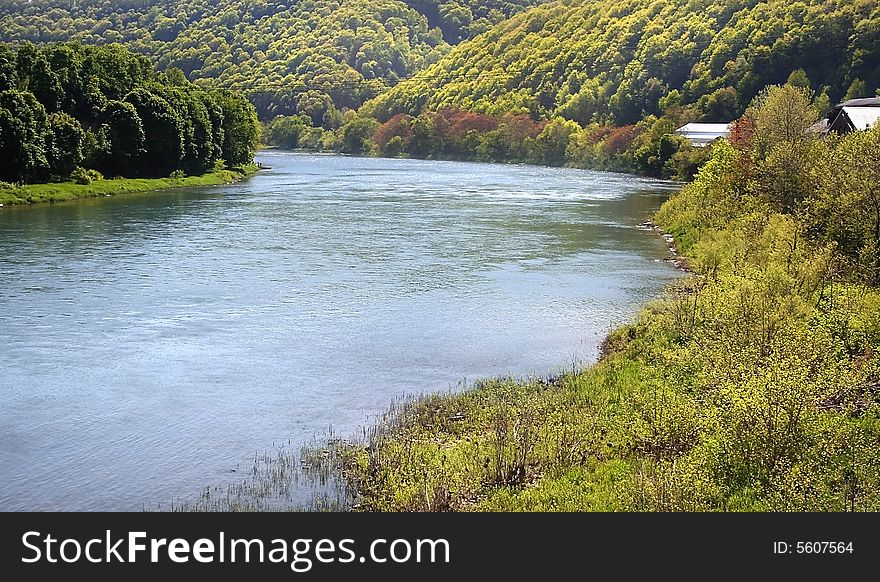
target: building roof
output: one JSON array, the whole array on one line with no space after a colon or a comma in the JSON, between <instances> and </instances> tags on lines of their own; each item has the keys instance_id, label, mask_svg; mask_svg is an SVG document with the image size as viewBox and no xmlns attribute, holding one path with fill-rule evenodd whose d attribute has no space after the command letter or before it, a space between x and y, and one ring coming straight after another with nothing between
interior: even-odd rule
<instances>
[{"instance_id":1,"label":"building roof","mask_svg":"<svg viewBox=\"0 0 880 582\"><path fill-rule=\"evenodd\" d=\"M689 123L676 130L676 133L680 134L689 133L713 133L724 134L728 132L730 124L728 123Z\"/></svg>"},{"instance_id":2,"label":"building roof","mask_svg":"<svg viewBox=\"0 0 880 582\"><path fill-rule=\"evenodd\" d=\"M674 133L687 139L696 147L702 147L719 138L729 136L730 123L689 123L677 129Z\"/></svg>"},{"instance_id":3,"label":"building roof","mask_svg":"<svg viewBox=\"0 0 880 582\"><path fill-rule=\"evenodd\" d=\"M880 96L876 97L872 97L852 99L842 102L836 105L835 108L852 107L880 107Z\"/></svg>"},{"instance_id":4,"label":"building roof","mask_svg":"<svg viewBox=\"0 0 880 582\"><path fill-rule=\"evenodd\" d=\"M853 128L857 130L865 130L874 127L880 120L880 107L868 106L869 107L848 106L844 106L841 111L849 120Z\"/></svg>"}]
</instances>

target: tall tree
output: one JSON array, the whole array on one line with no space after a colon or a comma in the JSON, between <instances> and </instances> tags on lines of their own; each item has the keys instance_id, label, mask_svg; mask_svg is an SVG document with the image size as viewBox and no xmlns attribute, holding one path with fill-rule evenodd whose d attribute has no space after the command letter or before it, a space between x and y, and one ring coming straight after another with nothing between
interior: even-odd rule
<instances>
[{"instance_id":1,"label":"tall tree","mask_svg":"<svg viewBox=\"0 0 880 582\"><path fill-rule=\"evenodd\" d=\"M224 138L222 152L222 157L229 166L236 166L252 162L259 139L259 124L255 109L241 94L228 90L219 90L211 93L212 97L222 110Z\"/></svg>"},{"instance_id":2,"label":"tall tree","mask_svg":"<svg viewBox=\"0 0 880 582\"><path fill-rule=\"evenodd\" d=\"M145 138L144 152L137 161L138 170L141 174L164 176L175 170L180 169L184 155L185 138L185 126L179 115L167 101L145 89L139 87L126 96L125 101L132 104L143 123Z\"/></svg>"},{"instance_id":3,"label":"tall tree","mask_svg":"<svg viewBox=\"0 0 880 582\"><path fill-rule=\"evenodd\" d=\"M46 145L49 132L48 116L45 109L30 92L12 90L0 92L0 169L0 179L14 182L35 180L46 176L50 166L46 154Z\"/></svg>"},{"instance_id":4,"label":"tall tree","mask_svg":"<svg viewBox=\"0 0 880 582\"><path fill-rule=\"evenodd\" d=\"M810 182L808 169L814 156L814 146L818 138L816 133L807 130L818 120L818 112L812 104L812 95L809 90L789 85L769 87L758 96L747 111L746 117L753 121L755 129L754 148L753 154L764 195L780 212L791 213L796 211L800 202L810 193L813 186Z\"/></svg>"},{"instance_id":5,"label":"tall tree","mask_svg":"<svg viewBox=\"0 0 880 582\"><path fill-rule=\"evenodd\" d=\"M84 140L84 130L76 119L65 113L53 113L48 116L49 130L47 145L47 159L51 174L62 179L67 179L76 167L80 165L84 158L83 144Z\"/></svg>"},{"instance_id":6,"label":"tall tree","mask_svg":"<svg viewBox=\"0 0 880 582\"><path fill-rule=\"evenodd\" d=\"M124 101L109 101L101 114L102 127L101 136L106 141L106 149L100 159L100 169L110 175L131 175L136 173L136 165L141 157L145 152L145 135L143 123L134 105Z\"/></svg>"}]
</instances>

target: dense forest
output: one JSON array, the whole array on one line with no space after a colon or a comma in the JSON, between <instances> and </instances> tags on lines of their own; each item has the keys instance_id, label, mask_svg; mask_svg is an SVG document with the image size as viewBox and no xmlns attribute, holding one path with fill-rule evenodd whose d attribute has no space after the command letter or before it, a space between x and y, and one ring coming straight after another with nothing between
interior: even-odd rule
<instances>
[{"instance_id":1,"label":"dense forest","mask_svg":"<svg viewBox=\"0 0 880 582\"><path fill-rule=\"evenodd\" d=\"M342 451L342 475L357 493L358 507L365 510L690 511L880 511L880 298L880 128L822 139L806 129L819 117L808 90L788 84L760 92L729 139L719 143L693 183L671 197L656 217L688 260L692 273L666 295L647 306L634 323L613 332L605 342L601 362L586 370L535 381L489 380L464 393L429 396L397 406L375 427L364 444Z\"/></svg>"},{"instance_id":2,"label":"dense forest","mask_svg":"<svg viewBox=\"0 0 880 582\"><path fill-rule=\"evenodd\" d=\"M684 145L667 134L690 121L728 122L737 118L763 87L789 81L814 91L817 105L824 114L840 98L871 96L880 84L880 2L839 0L790 3L784 0L699 0L673 3L663 0L561 1L539 6L498 25L480 37L457 47L437 63L366 104L361 113L384 122L375 144L381 152L433 157L460 156L477 159L518 161L633 170L649 174L690 177L706 152L679 152ZM424 133L434 134L432 150L424 152ZM446 135L450 126L459 137ZM463 119L458 110L474 114Z\"/></svg>"},{"instance_id":3,"label":"dense forest","mask_svg":"<svg viewBox=\"0 0 880 582\"><path fill-rule=\"evenodd\" d=\"M474 37L484 32L494 25L527 8L550 0L404 0L405 3L427 17L430 26L440 28L447 43L455 44Z\"/></svg>"},{"instance_id":4,"label":"dense forest","mask_svg":"<svg viewBox=\"0 0 880 582\"><path fill-rule=\"evenodd\" d=\"M880 6L876 1L820 0L794 3L782 0L695 0L687 3L661 0L600 0L557 2L541 6L506 21L474 41L459 46L437 63L369 105L381 122L398 113L416 114L451 106L482 113L503 114L528 113L534 120L559 116L586 125L594 122L635 123L647 115L658 115L674 105L692 106L701 121L728 121L740 115L751 100L764 86L785 82L791 72L802 68L817 93L827 93L831 102L840 99L853 82L863 81L871 91L880 85Z\"/></svg>"},{"instance_id":5,"label":"dense forest","mask_svg":"<svg viewBox=\"0 0 880 582\"><path fill-rule=\"evenodd\" d=\"M0 180L22 183L74 180L85 184L102 176L123 177L141 176L162 177L177 173L197 176L224 164L233 166L251 163L257 142L259 127L253 106L240 94L226 90L203 91L194 86L177 70L157 73L149 59L116 45L99 47L68 43L41 46L0 44L0 174Z\"/></svg>"},{"instance_id":6,"label":"dense forest","mask_svg":"<svg viewBox=\"0 0 880 582\"><path fill-rule=\"evenodd\" d=\"M0 40L37 43L75 41L90 44L122 43L134 51L154 58L160 69L177 67L201 87L222 87L245 92L257 108L261 118L268 119L280 114L306 114L315 126L338 127L342 108L358 108L362 103L439 59L453 43L463 40L531 4L532 0L450 0L374 0L367 2L352 0L33 0L25 3L14 0L0 0Z\"/></svg>"}]
</instances>

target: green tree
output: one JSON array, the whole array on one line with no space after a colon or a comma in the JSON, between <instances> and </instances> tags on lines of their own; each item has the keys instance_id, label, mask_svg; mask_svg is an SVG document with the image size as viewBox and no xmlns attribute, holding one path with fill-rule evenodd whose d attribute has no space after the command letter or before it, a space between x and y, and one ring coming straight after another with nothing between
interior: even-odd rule
<instances>
[{"instance_id":1,"label":"green tree","mask_svg":"<svg viewBox=\"0 0 880 582\"><path fill-rule=\"evenodd\" d=\"M800 203L813 189L808 170L814 158L814 147L818 139L816 134L807 130L818 120L818 112L812 104L812 93L806 89L787 85L770 87L759 95L748 109L746 116L754 122L755 132L753 158L757 164L760 187L767 198L782 213L791 213L797 210Z\"/></svg>"},{"instance_id":2,"label":"green tree","mask_svg":"<svg viewBox=\"0 0 880 582\"><path fill-rule=\"evenodd\" d=\"M19 48L17 56L17 75L19 87L32 93L48 112L54 112L60 110L62 98L62 88L58 77L43 53L34 46L26 43Z\"/></svg>"},{"instance_id":3,"label":"green tree","mask_svg":"<svg viewBox=\"0 0 880 582\"><path fill-rule=\"evenodd\" d=\"M370 153L372 149L372 137L379 124L376 120L370 118L356 117L341 127L341 152L351 154L361 154Z\"/></svg>"},{"instance_id":4,"label":"green tree","mask_svg":"<svg viewBox=\"0 0 880 582\"><path fill-rule=\"evenodd\" d=\"M13 90L0 92L0 169L0 179L12 182L31 182L46 176L50 166L46 154L46 145L50 130L46 110L31 93Z\"/></svg>"},{"instance_id":5,"label":"green tree","mask_svg":"<svg viewBox=\"0 0 880 582\"><path fill-rule=\"evenodd\" d=\"M311 119L306 116L279 116L267 124L264 134L264 139L267 144L288 149L295 149L300 147L300 137L308 127L311 127Z\"/></svg>"},{"instance_id":6,"label":"green tree","mask_svg":"<svg viewBox=\"0 0 880 582\"><path fill-rule=\"evenodd\" d=\"M602 91L598 81L594 79L587 79L576 93L567 97L557 109L556 114L564 118L572 120L584 126L592 122L596 116L600 113L603 105L601 94Z\"/></svg>"},{"instance_id":7,"label":"green tree","mask_svg":"<svg viewBox=\"0 0 880 582\"><path fill-rule=\"evenodd\" d=\"M205 92L200 91L195 93L195 96L200 99L207 113L211 127L211 144L212 148L210 157L212 165L215 162L223 158L223 147L225 140L224 119L223 110L213 97L209 94Z\"/></svg>"},{"instance_id":8,"label":"green tree","mask_svg":"<svg viewBox=\"0 0 880 582\"><path fill-rule=\"evenodd\" d=\"M0 44L0 91L5 91L17 88L17 62L16 54L8 45Z\"/></svg>"},{"instance_id":9,"label":"green tree","mask_svg":"<svg viewBox=\"0 0 880 582\"><path fill-rule=\"evenodd\" d=\"M181 168L190 174L202 174L213 166L214 160L213 134L210 116L203 102L195 91L183 89L179 76L173 76L176 84L159 88L156 93L168 102L179 115L182 124L184 151Z\"/></svg>"},{"instance_id":10,"label":"green tree","mask_svg":"<svg viewBox=\"0 0 880 582\"><path fill-rule=\"evenodd\" d=\"M812 207L815 219L828 238L836 243L838 249L859 269L862 279L875 285L880 284L880 127L862 132L854 132L831 142L832 146L824 163L816 168L819 178L819 197Z\"/></svg>"},{"instance_id":11,"label":"green tree","mask_svg":"<svg viewBox=\"0 0 880 582\"><path fill-rule=\"evenodd\" d=\"M422 114L411 120L408 127L409 133L408 153L417 158L430 158L443 152L443 144L441 138L436 130L434 116L430 114Z\"/></svg>"},{"instance_id":12,"label":"green tree","mask_svg":"<svg viewBox=\"0 0 880 582\"><path fill-rule=\"evenodd\" d=\"M810 90L811 86L811 82L803 68L799 68L791 72L785 84L795 87L807 90Z\"/></svg>"},{"instance_id":13,"label":"green tree","mask_svg":"<svg viewBox=\"0 0 880 582\"><path fill-rule=\"evenodd\" d=\"M47 143L47 157L50 173L62 179L66 179L72 173L75 168L81 164L84 158L83 144L85 133L79 122L71 116L65 113L53 113L48 116L49 132Z\"/></svg>"},{"instance_id":14,"label":"green tree","mask_svg":"<svg viewBox=\"0 0 880 582\"><path fill-rule=\"evenodd\" d=\"M826 116L830 113L832 106L828 90L829 89L826 85L816 97L813 104L820 116Z\"/></svg>"},{"instance_id":15,"label":"green tree","mask_svg":"<svg viewBox=\"0 0 880 582\"><path fill-rule=\"evenodd\" d=\"M95 144L99 152L98 166L107 175L132 175L138 172L136 167L141 157L145 152L145 143L146 137L142 121L134 105L126 101L109 101L101 113L102 129L100 135L101 145Z\"/></svg>"},{"instance_id":16,"label":"green tree","mask_svg":"<svg viewBox=\"0 0 880 582\"><path fill-rule=\"evenodd\" d=\"M573 121L557 118L547 124L541 132L530 144L529 156L531 161L541 164L553 166L562 166L566 160L566 153L571 137L582 129Z\"/></svg>"},{"instance_id":17,"label":"green tree","mask_svg":"<svg viewBox=\"0 0 880 582\"><path fill-rule=\"evenodd\" d=\"M481 137L476 149L477 159L486 162L502 161L508 159L511 154L511 144L503 126L498 127L500 128L484 133Z\"/></svg>"},{"instance_id":18,"label":"green tree","mask_svg":"<svg viewBox=\"0 0 880 582\"><path fill-rule=\"evenodd\" d=\"M224 140L223 139L222 158L230 167L251 163L259 140L259 124L255 108L241 95L228 89L211 92L211 95L222 111Z\"/></svg>"},{"instance_id":19,"label":"green tree","mask_svg":"<svg viewBox=\"0 0 880 582\"><path fill-rule=\"evenodd\" d=\"M143 124L145 137L143 154L136 161L138 172L144 175L152 175L165 176L181 167L185 151L185 125L172 106L164 99L143 88L134 90L126 96L125 101L133 105Z\"/></svg>"},{"instance_id":20,"label":"green tree","mask_svg":"<svg viewBox=\"0 0 880 582\"><path fill-rule=\"evenodd\" d=\"M852 81L842 100L847 100L867 97L869 96L866 83L862 80L857 78Z\"/></svg>"},{"instance_id":21,"label":"green tree","mask_svg":"<svg viewBox=\"0 0 880 582\"><path fill-rule=\"evenodd\" d=\"M732 87L723 87L710 94L705 95L698 100L697 106L702 113L702 120L709 122L729 122L736 118L739 111L741 111L736 89Z\"/></svg>"}]
</instances>

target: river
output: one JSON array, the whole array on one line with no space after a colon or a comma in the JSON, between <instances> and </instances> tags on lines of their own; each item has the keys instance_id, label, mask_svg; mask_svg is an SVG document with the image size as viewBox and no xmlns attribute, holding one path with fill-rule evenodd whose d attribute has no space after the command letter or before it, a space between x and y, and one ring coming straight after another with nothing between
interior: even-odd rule
<instances>
[{"instance_id":1,"label":"river","mask_svg":"<svg viewBox=\"0 0 880 582\"><path fill-rule=\"evenodd\" d=\"M671 184L620 174L540 167L311 155L266 151L257 160L271 167L242 184L0 209L0 510L135 510L171 499L195 497L206 486L231 482L259 453L284 443L306 442L332 428L338 436L350 436L400 395L455 389L477 378L499 374L542 375L595 360L600 339L677 276L661 237L637 228L671 192Z\"/></svg>"}]
</instances>

